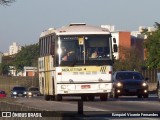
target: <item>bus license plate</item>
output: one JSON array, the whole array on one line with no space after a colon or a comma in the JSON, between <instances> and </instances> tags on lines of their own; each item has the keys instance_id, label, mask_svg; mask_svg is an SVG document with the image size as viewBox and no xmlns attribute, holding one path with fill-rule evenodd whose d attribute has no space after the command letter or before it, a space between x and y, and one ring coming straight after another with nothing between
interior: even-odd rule
<instances>
[{"instance_id":1,"label":"bus license plate","mask_svg":"<svg viewBox=\"0 0 160 120\"><path fill-rule=\"evenodd\" d=\"M90 87L90 85L81 85L81 89L89 89Z\"/></svg>"}]
</instances>

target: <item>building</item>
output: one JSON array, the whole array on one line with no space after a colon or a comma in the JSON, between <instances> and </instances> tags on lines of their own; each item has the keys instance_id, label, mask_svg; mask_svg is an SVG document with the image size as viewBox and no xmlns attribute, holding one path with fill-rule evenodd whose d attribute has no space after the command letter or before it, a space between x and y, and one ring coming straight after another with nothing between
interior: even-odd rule
<instances>
[{"instance_id":1,"label":"building","mask_svg":"<svg viewBox=\"0 0 160 120\"><path fill-rule=\"evenodd\" d=\"M144 56L144 44L143 46L144 42L144 38L145 40L146 36L142 34L141 33L144 28L145 27L140 26L139 29L139 31L132 31L131 34L131 45L137 49L137 51L140 51L136 54L138 54L138 56L142 57L140 58L144 60L145 59Z\"/></svg>"},{"instance_id":2,"label":"building","mask_svg":"<svg viewBox=\"0 0 160 120\"><path fill-rule=\"evenodd\" d=\"M155 27L151 27L139 26L139 30L137 31L132 31L131 34L132 40L131 38L132 42L132 46L134 46L138 49L139 53L138 53L140 57L141 55L142 59L146 60L147 58L147 51L144 47L144 45L143 45L145 41L147 38L147 36L142 34L143 30L143 29L147 29L149 33L150 32L153 32L157 29Z\"/></svg>"},{"instance_id":3,"label":"building","mask_svg":"<svg viewBox=\"0 0 160 120\"><path fill-rule=\"evenodd\" d=\"M9 55L17 54L21 49L21 46L19 45L15 42L13 42L13 44L9 46Z\"/></svg>"},{"instance_id":4,"label":"building","mask_svg":"<svg viewBox=\"0 0 160 120\"><path fill-rule=\"evenodd\" d=\"M13 66L9 66L9 73L8 74L12 76L16 76L17 72L16 73L16 68Z\"/></svg>"},{"instance_id":5,"label":"building","mask_svg":"<svg viewBox=\"0 0 160 120\"><path fill-rule=\"evenodd\" d=\"M9 56L9 54L10 53L6 52L2 54L5 56Z\"/></svg>"},{"instance_id":6,"label":"building","mask_svg":"<svg viewBox=\"0 0 160 120\"><path fill-rule=\"evenodd\" d=\"M111 32L114 32L115 30L115 26L113 25L101 25L101 27L107 29Z\"/></svg>"},{"instance_id":7,"label":"building","mask_svg":"<svg viewBox=\"0 0 160 120\"><path fill-rule=\"evenodd\" d=\"M139 26L139 29L136 31L130 31L132 32L126 31L116 31L114 25L101 25L102 29L103 28L109 29L112 35L112 45L113 45L112 48L114 45L115 44L117 44L118 48L118 52L114 53L113 54L116 60L117 59L123 59L125 58L124 53L126 52L127 48L128 50L132 48L135 48L137 52L138 56L140 56L140 58L144 60L145 58L146 60L146 51L144 47L144 43L146 38L147 40L147 36L143 34L142 33L143 29L147 29L149 33L150 32L154 31L157 29L154 27L149 27L143 26ZM126 50L122 50L122 48L125 49L126 49Z\"/></svg>"},{"instance_id":8,"label":"building","mask_svg":"<svg viewBox=\"0 0 160 120\"><path fill-rule=\"evenodd\" d=\"M26 77L26 76L30 77L34 77L36 75L37 71L37 67L32 67L24 66L23 70L18 72L15 68L14 66L9 66L10 68L9 72L10 70L9 75L14 76L22 76Z\"/></svg>"},{"instance_id":9,"label":"building","mask_svg":"<svg viewBox=\"0 0 160 120\"><path fill-rule=\"evenodd\" d=\"M25 66L24 69L23 76L27 76L31 77L35 76L35 75L37 72L37 67L31 67Z\"/></svg>"},{"instance_id":10,"label":"building","mask_svg":"<svg viewBox=\"0 0 160 120\"><path fill-rule=\"evenodd\" d=\"M113 32L111 33L112 37L112 43L113 47L112 45L113 48L114 44L117 44L118 48L118 52L114 53L113 54L116 60L117 59L124 58L124 51L122 51L122 48L129 49L131 48L131 37L130 32L126 31L116 31L118 32Z\"/></svg>"},{"instance_id":11,"label":"building","mask_svg":"<svg viewBox=\"0 0 160 120\"><path fill-rule=\"evenodd\" d=\"M120 49L123 48L129 48L127 49L131 48L131 35L129 31L117 31L115 30L115 26L113 25L101 25L102 28L106 28L107 29L111 32L112 38L112 48L114 48L113 46L116 44L118 47L118 52L115 53L115 51L113 54L116 60L117 59L124 58L124 52Z\"/></svg>"}]
</instances>

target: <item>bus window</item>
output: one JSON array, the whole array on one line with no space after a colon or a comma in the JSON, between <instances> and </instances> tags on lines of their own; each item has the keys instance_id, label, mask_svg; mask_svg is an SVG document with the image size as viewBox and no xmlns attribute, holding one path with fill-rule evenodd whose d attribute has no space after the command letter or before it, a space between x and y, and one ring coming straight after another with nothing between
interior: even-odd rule
<instances>
[{"instance_id":1,"label":"bus window","mask_svg":"<svg viewBox=\"0 0 160 120\"><path fill-rule=\"evenodd\" d=\"M110 50L109 36L103 35L89 35L82 38L87 38L85 39L81 39L82 37L76 36L66 36L60 37L60 43L58 43L60 48L58 48L60 52L58 53L59 59L59 64L75 64L73 63L80 64L87 64L86 62L90 63L88 64L96 63L93 61L97 61L111 60L112 58ZM95 53L95 54L92 53L96 52Z\"/></svg>"}]
</instances>

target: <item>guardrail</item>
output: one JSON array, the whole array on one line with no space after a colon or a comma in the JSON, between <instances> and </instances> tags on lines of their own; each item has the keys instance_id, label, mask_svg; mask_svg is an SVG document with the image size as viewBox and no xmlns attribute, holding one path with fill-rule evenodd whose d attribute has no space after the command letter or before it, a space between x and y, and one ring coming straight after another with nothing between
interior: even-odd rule
<instances>
[{"instance_id":1,"label":"guardrail","mask_svg":"<svg viewBox=\"0 0 160 120\"><path fill-rule=\"evenodd\" d=\"M156 83L157 81L157 73L160 72L160 69L145 69L147 70L142 70L141 72L144 77L148 77L149 78L149 82L152 83Z\"/></svg>"}]
</instances>

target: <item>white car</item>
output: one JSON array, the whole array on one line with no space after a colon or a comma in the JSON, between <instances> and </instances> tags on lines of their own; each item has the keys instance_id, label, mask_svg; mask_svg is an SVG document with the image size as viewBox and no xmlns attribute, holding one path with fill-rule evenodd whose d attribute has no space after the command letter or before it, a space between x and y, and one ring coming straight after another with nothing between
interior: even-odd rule
<instances>
[{"instance_id":1,"label":"white car","mask_svg":"<svg viewBox=\"0 0 160 120\"><path fill-rule=\"evenodd\" d=\"M28 97L36 96L40 96L40 92L38 87L31 87L29 88L28 89L28 94L27 92Z\"/></svg>"}]
</instances>

